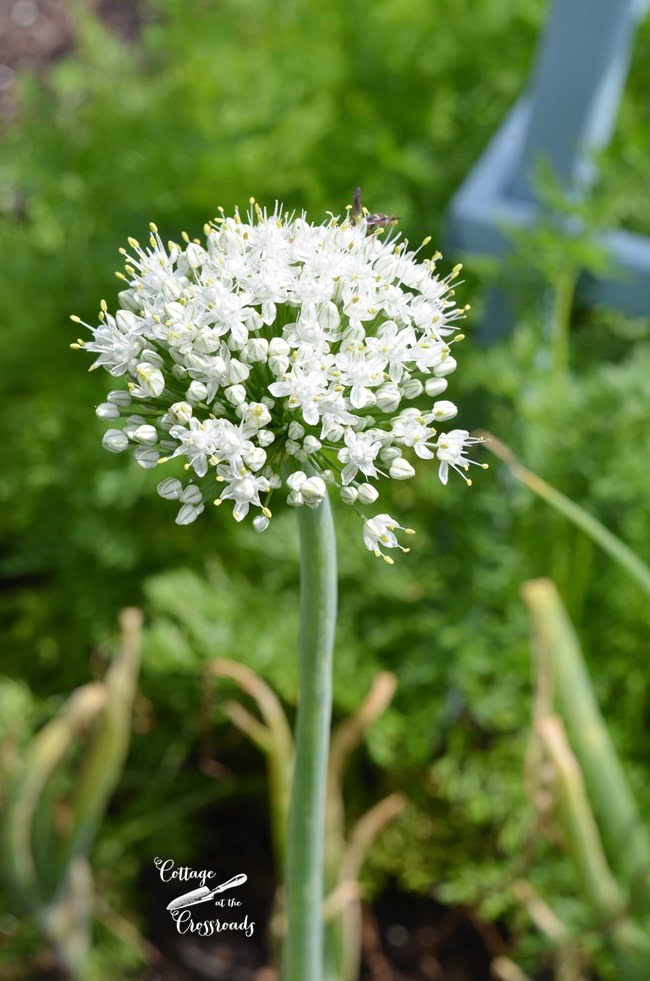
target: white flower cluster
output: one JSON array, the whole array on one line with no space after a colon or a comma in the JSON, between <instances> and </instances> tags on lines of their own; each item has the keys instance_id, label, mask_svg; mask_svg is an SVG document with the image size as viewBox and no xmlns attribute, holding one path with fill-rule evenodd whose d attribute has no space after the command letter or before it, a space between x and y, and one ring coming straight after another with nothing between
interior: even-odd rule
<instances>
[{"instance_id":1,"label":"white flower cluster","mask_svg":"<svg viewBox=\"0 0 650 981\"><path fill-rule=\"evenodd\" d=\"M439 477L446 484L450 466L468 482L467 446L477 441L462 429L441 434L433 427L456 416L456 406L441 397L457 364L451 351L460 310L454 303L451 285L460 267L441 280L434 272L438 255L422 262L395 236L384 239L362 218L332 216L319 226L276 208L270 215L252 201L247 219L222 215L205 227L206 244L183 235L183 244L164 245L153 223L148 248L131 239L123 277L129 286L119 294L121 308L112 317L104 301L91 340L72 344L96 355L94 365L127 380L127 388L109 392L96 415L115 424L104 436L103 446L114 453L132 448L138 464L150 469L180 456L190 479L166 478L158 486L158 494L181 504L175 521L185 525L197 519L207 502L232 501L237 522L255 508L254 527L261 532L269 525L271 494L286 484L289 505L318 508L331 484L362 515L365 546L392 562L381 550L400 547L394 532L401 526L385 513L368 519L359 508L377 500L375 482L381 475L404 481L416 472L406 456L439 460Z\"/></svg>"}]
</instances>

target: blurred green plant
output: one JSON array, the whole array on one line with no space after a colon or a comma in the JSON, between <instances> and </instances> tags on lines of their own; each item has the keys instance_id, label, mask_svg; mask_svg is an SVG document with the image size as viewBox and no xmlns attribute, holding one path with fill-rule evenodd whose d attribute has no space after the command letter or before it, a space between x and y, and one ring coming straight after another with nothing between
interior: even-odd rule
<instances>
[{"instance_id":1,"label":"blurred green plant","mask_svg":"<svg viewBox=\"0 0 650 981\"><path fill-rule=\"evenodd\" d=\"M163 0L148 5L141 39L129 45L86 18L79 22L79 48L43 79L22 78L19 120L4 135L0 174L0 322L0 436L4 450L0 482L0 607L5 683L0 689L0 753L12 756L53 713L53 703L86 680L89 650L100 663L116 610L129 601L143 605L148 615L137 724L115 807L106 815L92 864L112 905L142 924L137 871L175 841L182 862L208 847L198 814L236 794L263 800L264 772L255 759L208 782L201 767L244 749L230 742L227 718L208 728L196 711L196 673L218 653L251 667L288 705L295 701L295 533L289 518L261 545L254 534L218 521L178 530L153 492L156 476L114 460L100 448L102 425L91 422L97 388L81 376L68 350L70 311L91 317L116 248L153 217L168 236L198 229L219 204L280 197L315 214L343 208L358 182L369 207L401 215L400 228L412 239L439 232L446 203L522 87L546 5L541 1L470 3L336 0L321 10L307 2ZM647 600L579 528L530 494L504 466L479 488L443 497L433 481L418 479L397 489L388 507L409 510L417 534L411 554L389 571L350 547L352 517L338 509L341 597L334 706L339 719L356 710L379 671L391 671L399 679L395 697L352 762L346 809L352 820L388 792L407 792L411 804L371 849L360 878L370 897L391 877L402 887L454 903L479 903L483 916L507 916L517 960L534 974L546 947L506 888L529 827L521 775L530 699L526 625L518 594L522 580L552 575L587 653L608 635L608 657L595 663L594 683L644 820L650 811L647 671L639 652L647 626ZM512 337L488 349L460 348L463 364L460 426L483 425L500 436L531 469L643 555L650 535L645 453L650 385L649 324L606 311L572 311L568 372L555 379L548 335L539 318L540 290L557 285L565 242L552 230L531 249L543 267L526 285L528 304ZM603 191L629 225L650 233L647 111L649 18L641 26L615 141L603 165ZM552 900L559 921L576 920L585 904L572 894L573 868L551 850L535 869L534 887ZM38 940L1 922L3 968L32 958ZM100 929L94 952L110 977L124 972L124 943Z\"/></svg>"},{"instance_id":2,"label":"blurred green plant","mask_svg":"<svg viewBox=\"0 0 650 981\"><path fill-rule=\"evenodd\" d=\"M561 826L564 846L570 855L587 902L596 918L591 927L612 946L620 981L641 981L649 976L650 964L650 831L644 824L599 710L575 633L552 581L544 579L526 582L523 592L530 619L536 667L532 738L527 767L528 782L533 800L544 792L550 795ZM550 772L544 773L545 765L550 765ZM543 804L548 813L549 800Z\"/></svg>"},{"instance_id":3,"label":"blurred green plant","mask_svg":"<svg viewBox=\"0 0 650 981\"><path fill-rule=\"evenodd\" d=\"M103 681L90 683L74 691L57 714L33 738L22 752L13 753L6 778L5 814L2 825L6 869L19 902L36 920L52 945L61 966L71 978L89 977L86 970L90 947L93 906L93 886L89 855L107 806L122 771L128 747L140 658L142 615L138 609L125 609L120 616L121 645ZM77 755L81 744L83 749L80 761ZM70 757L76 757L73 770Z\"/></svg>"}]
</instances>

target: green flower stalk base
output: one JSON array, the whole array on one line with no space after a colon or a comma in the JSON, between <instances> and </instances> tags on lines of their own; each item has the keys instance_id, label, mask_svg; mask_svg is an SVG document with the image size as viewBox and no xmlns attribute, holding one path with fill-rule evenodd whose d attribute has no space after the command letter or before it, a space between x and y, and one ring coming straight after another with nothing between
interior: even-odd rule
<instances>
[{"instance_id":1,"label":"green flower stalk base","mask_svg":"<svg viewBox=\"0 0 650 981\"><path fill-rule=\"evenodd\" d=\"M283 960L283 981L321 981L323 974L323 876L327 770L332 698L332 655L336 618L336 597L337 591L335 535L329 499L325 499L318 508L298 507L301 559L301 611L299 667L299 697L295 733L295 756L286 853L286 905L288 921Z\"/></svg>"}]
</instances>

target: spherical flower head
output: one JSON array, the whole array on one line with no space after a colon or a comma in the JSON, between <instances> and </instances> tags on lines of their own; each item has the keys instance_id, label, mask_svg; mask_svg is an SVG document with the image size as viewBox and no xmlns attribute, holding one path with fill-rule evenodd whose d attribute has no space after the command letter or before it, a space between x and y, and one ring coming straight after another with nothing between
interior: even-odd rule
<instances>
[{"instance_id":1,"label":"spherical flower head","mask_svg":"<svg viewBox=\"0 0 650 981\"><path fill-rule=\"evenodd\" d=\"M205 239L164 244L154 224L146 247L129 238L119 309L111 316L104 300L90 340L71 345L93 353L94 364L125 383L97 406L97 416L110 423L102 444L113 454L130 450L141 467L156 468L178 459L186 479L166 474L157 487L161 497L178 503L177 524L190 524L211 504L230 503L236 522L251 516L254 528L261 532L269 526L271 497L282 489L289 505L319 508L331 487L361 515L363 539L368 549L390 562L383 549L401 548L395 531L408 532L386 513L367 518L360 506L375 503L380 479L411 479L418 461L438 459L440 480L446 484L450 467L467 481L467 448L476 441L463 429L440 434L437 427L458 413L452 401L438 400L457 364L451 346L461 339L455 324L464 313L451 298L459 266L442 279L435 273L438 256L422 260L392 230L385 236L362 216L333 217L317 226L277 205L271 213L252 202L247 216L222 214L204 227Z\"/></svg>"}]
</instances>

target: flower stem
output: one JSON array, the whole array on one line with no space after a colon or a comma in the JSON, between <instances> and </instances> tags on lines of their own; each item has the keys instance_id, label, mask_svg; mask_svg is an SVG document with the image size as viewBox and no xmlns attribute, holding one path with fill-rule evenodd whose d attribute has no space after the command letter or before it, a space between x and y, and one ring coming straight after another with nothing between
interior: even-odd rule
<instances>
[{"instance_id":1,"label":"flower stem","mask_svg":"<svg viewBox=\"0 0 650 981\"><path fill-rule=\"evenodd\" d=\"M323 868L327 767L332 701L332 653L336 619L336 548L334 528L329 500L325 499L318 508L298 507L297 512L299 524L301 557L301 609L299 675L299 697L295 733L295 757L289 816L286 858L286 883L288 923L283 962L283 981L321 981L323 974Z\"/></svg>"}]
</instances>

